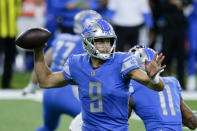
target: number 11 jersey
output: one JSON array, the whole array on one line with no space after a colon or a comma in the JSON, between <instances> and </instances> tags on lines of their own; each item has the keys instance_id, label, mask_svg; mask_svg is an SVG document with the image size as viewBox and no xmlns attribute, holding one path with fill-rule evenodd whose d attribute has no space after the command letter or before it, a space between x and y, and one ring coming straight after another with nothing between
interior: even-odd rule
<instances>
[{"instance_id":1,"label":"number 11 jersey","mask_svg":"<svg viewBox=\"0 0 197 131\"><path fill-rule=\"evenodd\" d=\"M165 85L165 89L163 91L157 92L145 87L137 82L133 80L131 81L130 85L131 97L133 100L134 109L136 113L143 121L145 125L146 129L146 131L182 131L182 119L180 106L181 94L181 88L179 82L173 77L162 77L163 80Z\"/></svg>"}]
</instances>

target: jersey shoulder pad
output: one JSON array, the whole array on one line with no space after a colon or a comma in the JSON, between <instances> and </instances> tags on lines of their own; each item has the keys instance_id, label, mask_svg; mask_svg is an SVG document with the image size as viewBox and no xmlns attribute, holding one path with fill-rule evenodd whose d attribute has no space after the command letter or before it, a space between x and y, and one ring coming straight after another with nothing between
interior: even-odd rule
<instances>
[{"instance_id":1,"label":"jersey shoulder pad","mask_svg":"<svg viewBox=\"0 0 197 131\"><path fill-rule=\"evenodd\" d=\"M57 35L57 39L65 40L70 41L76 41L82 38L81 37L80 35L75 35L67 33L61 33L63 34L59 34Z\"/></svg>"},{"instance_id":2,"label":"jersey shoulder pad","mask_svg":"<svg viewBox=\"0 0 197 131\"><path fill-rule=\"evenodd\" d=\"M165 83L177 83L178 80L174 77L173 76L169 76L167 77L162 77Z\"/></svg>"},{"instance_id":3,"label":"jersey shoulder pad","mask_svg":"<svg viewBox=\"0 0 197 131\"><path fill-rule=\"evenodd\" d=\"M114 55L114 59L120 63L122 63L129 60L130 59L135 59L133 55L129 52L116 52Z\"/></svg>"},{"instance_id":4,"label":"jersey shoulder pad","mask_svg":"<svg viewBox=\"0 0 197 131\"><path fill-rule=\"evenodd\" d=\"M77 54L73 54L74 57L83 57L88 55L87 52L83 52L85 53Z\"/></svg>"},{"instance_id":5,"label":"jersey shoulder pad","mask_svg":"<svg viewBox=\"0 0 197 131\"><path fill-rule=\"evenodd\" d=\"M78 63L82 62L80 61L88 57L88 55L85 51L85 53L79 54L74 54L73 53L72 58L70 58L73 64L74 61L74 64L81 65Z\"/></svg>"},{"instance_id":6,"label":"jersey shoulder pad","mask_svg":"<svg viewBox=\"0 0 197 131\"><path fill-rule=\"evenodd\" d=\"M181 91L182 90L181 86L179 82L176 78L172 76L167 76L169 77L162 77L164 81L165 84L169 84L174 87L175 87L179 90Z\"/></svg>"}]
</instances>

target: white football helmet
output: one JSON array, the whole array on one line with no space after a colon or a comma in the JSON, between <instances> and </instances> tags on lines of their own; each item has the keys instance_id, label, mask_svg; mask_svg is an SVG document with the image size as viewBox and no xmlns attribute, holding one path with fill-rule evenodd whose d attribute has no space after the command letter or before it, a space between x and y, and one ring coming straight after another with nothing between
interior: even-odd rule
<instances>
[{"instance_id":1,"label":"white football helmet","mask_svg":"<svg viewBox=\"0 0 197 131\"><path fill-rule=\"evenodd\" d=\"M74 20L74 32L78 34L81 34L83 30L83 29L87 23L88 22L89 22L95 19L101 19L102 17L100 14L93 10L84 10L82 11L81 11L75 15Z\"/></svg>"},{"instance_id":2,"label":"white football helmet","mask_svg":"<svg viewBox=\"0 0 197 131\"><path fill-rule=\"evenodd\" d=\"M147 59L149 64L153 59L156 52L152 49L150 48L145 47L141 45L137 45L133 47L130 49L130 51L135 57L139 67L143 70L145 71L145 59Z\"/></svg>"},{"instance_id":3,"label":"white football helmet","mask_svg":"<svg viewBox=\"0 0 197 131\"><path fill-rule=\"evenodd\" d=\"M117 37L112 26L106 21L102 19L97 19L93 21L92 21L86 25L82 33L83 41L83 46L86 51L92 56L99 59L104 60L110 59L111 57L114 53L116 45L116 41ZM111 48L109 52L107 53L100 53L96 47L95 46L94 40L101 38L110 38Z\"/></svg>"}]
</instances>

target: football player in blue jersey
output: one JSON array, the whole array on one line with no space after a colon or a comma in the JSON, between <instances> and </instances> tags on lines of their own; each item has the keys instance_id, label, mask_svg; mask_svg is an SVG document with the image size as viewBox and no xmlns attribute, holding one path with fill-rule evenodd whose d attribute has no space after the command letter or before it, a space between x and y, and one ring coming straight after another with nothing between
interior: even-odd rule
<instances>
[{"instance_id":1,"label":"football player in blue jersey","mask_svg":"<svg viewBox=\"0 0 197 131\"><path fill-rule=\"evenodd\" d=\"M144 87L144 85L140 84L140 83L133 80L131 80L130 85L131 96L130 101L129 116L130 116L132 109L133 109L138 116L142 119L145 125L146 131L182 131L182 123L186 126L191 129L195 129L197 126L197 117L193 114L191 110L184 102L181 96L181 87L177 79L171 76L167 77L160 77L162 78L165 85L165 89L163 91L157 92L154 91ZM151 62L154 56L155 52L154 50L140 46L135 46L135 47L131 49L131 51L134 55L136 58L138 64L142 70L145 70L145 59L148 59L148 62Z\"/></svg>"},{"instance_id":2,"label":"football player in blue jersey","mask_svg":"<svg viewBox=\"0 0 197 131\"><path fill-rule=\"evenodd\" d=\"M82 32L85 24L94 19L98 19L102 16L95 11L91 10L85 10L78 13L77 13L74 19L75 20L74 31L76 35L65 33L60 34L56 36L52 44L51 48L47 50L45 56L47 63L51 63L51 71L54 72L61 71L65 62L70 55L83 53L85 52L82 45L82 38L80 35ZM60 88L48 89L44 89L43 94L43 125L36 130L39 131L53 131L58 127L60 120L61 115L64 114L71 115L69 116L75 117L81 110L81 106L79 100L74 96L78 96L78 94L73 94L73 89L74 91L76 87L72 87L71 85L67 85L66 87Z\"/></svg>"},{"instance_id":3,"label":"football player in blue jersey","mask_svg":"<svg viewBox=\"0 0 197 131\"><path fill-rule=\"evenodd\" d=\"M84 29L82 34L83 40L83 46L87 53L77 55L73 55L69 57L63 67L62 71L56 72L51 72L47 66L44 59L43 48L38 48L34 49L34 60L35 70L38 80L40 88L55 88L64 86L70 84L78 85L79 96L81 104L82 112L82 117L83 121L82 130L85 131L128 131L128 119L129 97L130 97L129 90L129 85L130 79L133 79L153 90L160 91L164 89L164 85L163 80L159 78L156 74L160 71L166 67L160 65L165 57L161 54L159 55L156 53L153 60L149 63L146 60L145 68L146 66L146 72L145 72L139 68L135 59L129 52L124 53L118 52L114 52L116 45L116 35L112 27L109 23L102 19L98 19L93 21L86 25Z\"/></svg>"}]
</instances>

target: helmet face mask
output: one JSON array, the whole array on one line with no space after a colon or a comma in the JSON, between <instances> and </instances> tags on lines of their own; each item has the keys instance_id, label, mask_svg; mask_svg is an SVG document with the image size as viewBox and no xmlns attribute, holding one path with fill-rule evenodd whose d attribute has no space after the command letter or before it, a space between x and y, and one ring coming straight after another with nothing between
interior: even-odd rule
<instances>
[{"instance_id":1,"label":"helmet face mask","mask_svg":"<svg viewBox=\"0 0 197 131\"><path fill-rule=\"evenodd\" d=\"M102 38L98 39L95 39L94 38L93 43L98 51L101 53L109 53L110 52L109 49L110 51L112 44L111 46L110 39L112 38Z\"/></svg>"},{"instance_id":2,"label":"helmet face mask","mask_svg":"<svg viewBox=\"0 0 197 131\"><path fill-rule=\"evenodd\" d=\"M74 20L74 32L78 34L81 34L85 26L86 24L87 26L87 23L95 19L101 19L102 17L100 14L93 10L84 10L82 11L81 11L77 14L75 15Z\"/></svg>"},{"instance_id":3,"label":"helmet face mask","mask_svg":"<svg viewBox=\"0 0 197 131\"><path fill-rule=\"evenodd\" d=\"M109 23L104 20L100 19L97 19L89 23L84 29L83 34L82 32L83 42L83 46L86 51L92 56L99 59L104 60L110 59L111 57L114 53L116 45L116 40L117 38L115 33L112 27ZM106 39L109 38L111 46L109 52L107 52L103 53L99 51L96 47L95 42L96 39Z\"/></svg>"}]
</instances>

